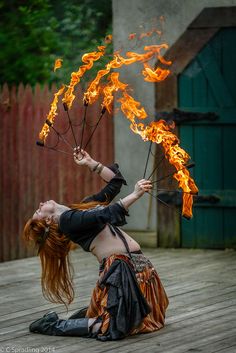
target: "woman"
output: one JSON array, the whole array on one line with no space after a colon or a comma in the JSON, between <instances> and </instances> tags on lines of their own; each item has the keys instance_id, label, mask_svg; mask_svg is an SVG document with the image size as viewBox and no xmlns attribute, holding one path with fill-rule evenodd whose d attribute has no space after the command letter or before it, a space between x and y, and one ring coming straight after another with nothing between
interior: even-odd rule
<instances>
[{"instance_id":1,"label":"woman","mask_svg":"<svg viewBox=\"0 0 236 353\"><path fill-rule=\"evenodd\" d=\"M146 192L152 188L151 182L144 179L137 182L133 192L116 203L110 203L119 192L122 185L126 183L118 168L117 164L107 167L92 159L86 151L76 148L74 154L74 161L81 166L86 166L92 171L98 173L107 184L99 193L85 198L81 203L70 207L59 204L52 200L40 204L39 208L25 226L24 231L24 239L28 242L33 242L36 246L41 260L42 270L41 282L44 296L52 302L70 304L74 298L74 293L72 281L72 269L68 256L75 243L80 245L85 251L92 252L100 264L99 277L93 292L90 304L87 309L78 311L67 320L59 319L55 312L50 312L31 324L29 328L31 332L52 335L83 336L96 338L103 341L120 339L128 335L139 333L150 332L160 329L164 325L165 311L168 305L168 299L156 271L149 260L142 253L138 243L118 227L126 224L126 218L130 206L135 202Z\"/></svg>"}]
</instances>

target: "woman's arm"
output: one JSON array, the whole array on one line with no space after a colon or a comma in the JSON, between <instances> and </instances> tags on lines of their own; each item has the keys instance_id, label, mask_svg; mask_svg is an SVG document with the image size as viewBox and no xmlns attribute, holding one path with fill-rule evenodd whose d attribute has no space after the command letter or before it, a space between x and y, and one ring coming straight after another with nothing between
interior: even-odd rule
<instances>
[{"instance_id":1,"label":"woman's arm","mask_svg":"<svg viewBox=\"0 0 236 353\"><path fill-rule=\"evenodd\" d=\"M80 150L78 146L74 151L74 157L75 163L81 166L87 166L90 170L95 172L99 174L104 181L109 182L115 175L115 174L112 170L93 159L91 157L87 152L82 149Z\"/></svg>"},{"instance_id":2,"label":"woman's arm","mask_svg":"<svg viewBox=\"0 0 236 353\"><path fill-rule=\"evenodd\" d=\"M110 203L116 196L119 193L122 186L124 183L126 186L126 181L120 172L118 164L115 163L107 167L98 162L91 158L91 157L86 151L82 150L80 152L78 148L76 150L75 148L74 159L77 165L86 166L93 172L98 173L107 184L100 191L95 194L85 197L81 202L85 203L93 201L98 202L102 202Z\"/></svg>"},{"instance_id":3,"label":"woman's arm","mask_svg":"<svg viewBox=\"0 0 236 353\"><path fill-rule=\"evenodd\" d=\"M152 188L152 184L150 180L142 179L135 184L134 192L133 190L133 192L122 199L120 199L120 202L121 204L126 210L135 202L146 192L150 191Z\"/></svg>"},{"instance_id":4,"label":"woman's arm","mask_svg":"<svg viewBox=\"0 0 236 353\"><path fill-rule=\"evenodd\" d=\"M111 205L101 208L95 208L90 210L82 211L75 210L71 209L63 213L60 217L60 229L64 234L69 235L74 235L78 236L79 230L83 231L94 228L99 224L104 224L109 223L113 225L121 226L127 223L125 217L129 215L128 212L128 208L136 201L147 191L151 190L151 181L143 179L136 183L135 187L133 192L121 200Z\"/></svg>"}]
</instances>

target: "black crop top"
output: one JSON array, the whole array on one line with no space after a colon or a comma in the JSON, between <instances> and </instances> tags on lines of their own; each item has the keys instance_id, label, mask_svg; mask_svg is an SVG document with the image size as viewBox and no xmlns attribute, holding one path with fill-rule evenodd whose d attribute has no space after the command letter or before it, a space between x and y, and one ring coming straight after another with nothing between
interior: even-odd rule
<instances>
[{"instance_id":1,"label":"black crop top","mask_svg":"<svg viewBox=\"0 0 236 353\"><path fill-rule=\"evenodd\" d=\"M115 226L121 226L127 223L125 218L128 214L127 210L119 203L115 203L107 206L98 206L92 209L82 210L71 209L62 213L59 220L59 230L64 234L70 237L72 241L79 244L85 251L89 251L90 246L93 240L102 229L108 224ZM111 202L121 189L122 184L127 184L121 173L120 173L118 164L114 164L108 167L110 169L116 174L99 193L86 197L82 202L88 202L93 201L104 202L106 201Z\"/></svg>"}]
</instances>

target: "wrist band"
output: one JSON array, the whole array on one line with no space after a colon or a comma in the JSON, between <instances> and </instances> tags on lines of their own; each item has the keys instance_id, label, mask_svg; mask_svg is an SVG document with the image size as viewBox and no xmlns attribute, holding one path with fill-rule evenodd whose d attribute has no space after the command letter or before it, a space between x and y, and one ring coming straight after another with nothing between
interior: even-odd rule
<instances>
[{"instance_id":1,"label":"wrist band","mask_svg":"<svg viewBox=\"0 0 236 353\"><path fill-rule=\"evenodd\" d=\"M104 166L99 162L90 170L97 173L98 174L100 174L102 171L104 167Z\"/></svg>"},{"instance_id":2,"label":"wrist band","mask_svg":"<svg viewBox=\"0 0 236 353\"><path fill-rule=\"evenodd\" d=\"M98 166L96 169L96 173L99 174L101 173L104 167L100 162Z\"/></svg>"},{"instance_id":3,"label":"wrist band","mask_svg":"<svg viewBox=\"0 0 236 353\"><path fill-rule=\"evenodd\" d=\"M96 171L96 170L98 167L100 163L99 162L90 170L92 171Z\"/></svg>"},{"instance_id":4,"label":"wrist band","mask_svg":"<svg viewBox=\"0 0 236 353\"><path fill-rule=\"evenodd\" d=\"M126 210L127 210L123 203L122 199L119 199L119 202L122 207Z\"/></svg>"}]
</instances>

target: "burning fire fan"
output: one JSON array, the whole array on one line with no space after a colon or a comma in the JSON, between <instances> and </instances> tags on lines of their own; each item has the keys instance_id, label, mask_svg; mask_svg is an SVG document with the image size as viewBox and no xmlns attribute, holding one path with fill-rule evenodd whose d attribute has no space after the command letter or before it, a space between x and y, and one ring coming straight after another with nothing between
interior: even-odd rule
<instances>
[{"instance_id":1,"label":"burning fire fan","mask_svg":"<svg viewBox=\"0 0 236 353\"><path fill-rule=\"evenodd\" d=\"M198 193L198 189L193 179L190 175L189 169L194 166L194 162L189 164L190 156L179 145L179 139L172 131L175 124L169 124L163 120L156 121L146 124L144 122L147 117L147 113L141 103L137 101L131 96L128 84L120 81L118 69L125 65L131 65L138 62L142 67L142 75L145 81L150 82L160 82L166 79L170 73L169 67L173 63L165 60L160 51L168 48L167 44L144 46L143 53L139 53L128 51L124 57L118 52L114 53L112 59L105 65L104 69L98 71L95 77L89 85L83 95L84 115L80 125L82 125L80 139L76 138L74 128L76 125L72 123L69 112L75 99L75 87L81 80L84 74L92 68L95 62L105 55L106 51L106 47L111 41L111 36L106 36L105 45L97 47L97 51L84 54L82 58L83 65L80 66L77 72L72 72L70 83L66 86L64 85L56 92L44 125L39 135L38 145L53 150L72 155L74 148L78 146L83 149L86 149L92 138L106 110L111 115L114 98L114 94L116 94L116 101L120 103L120 108L123 113L130 122L130 129L136 134L140 135L143 141L150 141L150 145L144 171L144 179L153 143L159 144L163 147L164 155L160 162L155 167L148 179L152 177L164 158L176 169L175 172L165 176L160 179L152 182L155 185L165 178L172 177L176 179L179 187L183 191L179 191L183 196L182 211L182 215L189 220L192 216L192 211L193 197ZM101 112L87 141L84 144L84 133L87 123L87 108L102 97ZM55 129L54 123L57 112L58 99L62 97L63 106L68 118L68 128L65 132L61 133ZM47 136L52 129L57 137L57 142L53 147L46 144ZM56 148L60 140L72 150L69 152ZM151 58L162 64L165 68L158 67L153 68L150 64ZM73 138L73 145L64 136L70 128ZM62 66L62 59L59 59L55 62L54 71ZM172 207L157 196L150 194L168 207ZM143 34L142 38L153 34L153 32L148 32ZM130 39L135 37L133 33ZM163 191L157 188L157 192Z\"/></svg>"}]
</instances>

